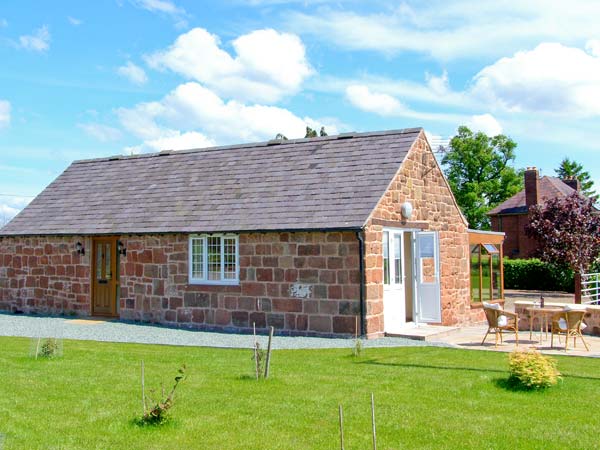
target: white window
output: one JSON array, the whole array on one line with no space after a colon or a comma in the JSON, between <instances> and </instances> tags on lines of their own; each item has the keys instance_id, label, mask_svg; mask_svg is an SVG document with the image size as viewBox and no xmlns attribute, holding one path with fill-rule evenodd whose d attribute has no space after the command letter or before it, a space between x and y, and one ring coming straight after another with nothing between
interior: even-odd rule
<instances>
[{"instance_id":1,"label":"white window","mask_svg":"<svg viewBox=\"0 0 600 450\"><path fill-rule=\"evenodd\" d=\"M189 241L189 282L192 284L238 284L239 276L238 236L234 235L216 234L205 234L201 235L191 235Z\"/></svg>"}]
</instances>

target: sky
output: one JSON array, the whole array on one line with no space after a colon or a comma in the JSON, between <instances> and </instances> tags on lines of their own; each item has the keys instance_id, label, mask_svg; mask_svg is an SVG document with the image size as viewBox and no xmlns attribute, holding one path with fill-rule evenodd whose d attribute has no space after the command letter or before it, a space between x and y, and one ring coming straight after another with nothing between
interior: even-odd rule
<instances>
[{"instance_id":1,"label":"sky","mask_svg":"<svg viewBox=\"0 0 600 450\"><path fill-rule=\"evenodd\" d=\"M289 138L304 137L305 127L324 128L330 133L424 127L434 147L447 141L462 124L491 135L505 133L517 142L515 167L537 166L543 175L551 175L565 156L580 162L600 187L600 26L600 2L549 0L516 1L488 0L423 1L231 0L212 1L160 0L45 1L22 0L0 4L0 224L13 216L75 160L113 155L204 147L267 140L281 132Z\"/></svg>"}]
</instances>

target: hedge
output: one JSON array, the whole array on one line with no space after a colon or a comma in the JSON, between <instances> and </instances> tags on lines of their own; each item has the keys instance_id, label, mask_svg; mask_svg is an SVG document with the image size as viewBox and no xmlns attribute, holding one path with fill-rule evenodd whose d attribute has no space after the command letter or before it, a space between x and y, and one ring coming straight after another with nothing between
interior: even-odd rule
<instances>
[{"instance_id":1,"label":"hedge","mask_svg":"<svg viewBox=\"0 0 600 450\"><path fill-rule=\"evenodd\" d=\"M574 274L572 270L562 268L543 262L538 259L512 259L504 258L503 262L504 270L504 289L540 290L538 291L559 291L574 292Z\"/></svg>"}]
</instances>

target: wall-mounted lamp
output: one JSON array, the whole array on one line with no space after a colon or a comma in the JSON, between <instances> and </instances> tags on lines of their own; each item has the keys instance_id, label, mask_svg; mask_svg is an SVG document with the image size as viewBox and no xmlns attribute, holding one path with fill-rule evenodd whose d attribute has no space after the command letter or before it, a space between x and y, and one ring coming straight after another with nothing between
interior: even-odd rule
<instances>
[{"instance_id":1,"label":"wall-mounted lamp","mask_svg":"<svg viewBox=\"0 0 600 450\"><path fill-rule=\"evenodd\" d=\"M127 250L122 242L119 240L117 244L118 249L118 253L123 256L126 256Z\"/></svg>"},{"instance_id":2,"label":"wall-mounted lamp","mask_svg":"<svg viewBox=\"0 0 600 450\"><path fill-rule=\"evenodd\" d=\"M411 203L409 202L404 202L401 206L401 213L402 217L406 220L410 220L412 216L413 211L413 207Z\"/></svg>"},{"instance_id":3,"label":"wall-mounted lamp","mask_svg":"<svg viewBox=\"0 0 600 450\"><path fill-rule=\"evenodd\" d=\"M76 245L76 250L79 255L85 255L85 249L82 243L81 242L77 242Z\"/></svg>"}]
</instances>

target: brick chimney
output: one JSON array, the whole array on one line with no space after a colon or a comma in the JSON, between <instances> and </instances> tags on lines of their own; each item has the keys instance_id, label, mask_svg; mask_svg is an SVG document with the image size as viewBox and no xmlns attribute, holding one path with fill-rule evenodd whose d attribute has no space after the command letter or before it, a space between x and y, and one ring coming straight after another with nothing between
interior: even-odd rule
<instances>
[{"instance_id":1,"label":"brick chimney","mask_svg":"<svg viewBox=\"0 0 600 450\"><path fill-rule=\"evenodd\" d=\"M579 180L575 177L569 177L561 180L563 181L563 182L576 191L580 191L581 187L581 184Z\"/></svg>"},{"instance_id":2,"label":"brick chimney","mask_svg":"<svg viewBox=\"0 0 600 450\"><path fill-rule=\"evenodd\" d=\"M536 167L528 167L524 174L525 193L526 201L526 205L528 208L539 203L539 180L538 171Z\"/></svg>"}]
</instances>

